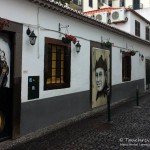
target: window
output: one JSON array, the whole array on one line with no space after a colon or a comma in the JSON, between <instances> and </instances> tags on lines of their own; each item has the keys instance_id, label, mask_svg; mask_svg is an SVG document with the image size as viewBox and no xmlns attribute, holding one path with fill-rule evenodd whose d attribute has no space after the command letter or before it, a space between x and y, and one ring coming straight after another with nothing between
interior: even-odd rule
<instances>
[{"instance_id":1,"label":"window","mask_svg":"<svg viewBox=\"0 0 150 150\"><path fill-rule=\"evenodd\" d=\"M112 7L112 0L109 0L108 3L109 6Z\"/></svg>"},{"instance_id":2,"label":"window","mask_svg":"<svg viewBox=\"0 0 150 150\"><path fill-rule=\"evenodd\" d=\"M131 56L124 54L122 56L122 81L130 81L131 79Z\"/></svg>"},{"instance_id":3,"label":"window","mask_svg":"<svg viewBox=\"0 0 150 150\"><path fill-rule=\"evenodd\" d=\"M73 3L77 5L81 5L82 4L81 0L73 0Z\"/></svg>"},{"instance_id":4,"label":"window","mask_svg":"<svg viewBox=\"0 0 150 150\"><path fill-rule=\"evenodd\" d=\"M125 5L125 0L120 0L120 7L124 7Z\"/></svg>"},{"instance_id":5,"label":"window","mask_svg":"<svg viewBox=\"0 0 150 150\"><path fill-rule=\"evenodd\" d=\"M146 27L145 30L146 40L150 40L150 31L149 27Z\"/></svg>"},{"instance_id":6,"label":"window","mask_svg":"<svg viewBox=\"0 0 150 150\"><path fill-rule=\"evenodd\" d=\"M77 5L78 5L78 0L73 0L73 3Z\"/></svg>"},{"instance_id":7,"label":"window","mask_svg":"<svg viewBox=\"0 0 150 150\"><path fill-rule=\"evenodd\" d=\"M49 38L45 38L45 48L44 65L44 90L55 89L65 88L70 87L70 69L71 51L68 45L62 44L64 43L60 40L53 39ZM69 45L70 47L70 44Z\"/></svg>"},{"instance_id":8,"label":"window","mask_svg":"<svg viewBox=\"0 0 150 150\"><path fill-rule=\"evenodd\" d=\"M140 9L140 0L133 0L133 9L135 10Z\"/></svg>"},{"instance_id":9,"label":"window","mask_svg":"<svg viewBox=\"0 0 150 150\"><path fill-rule=\"evenodd\" d=\"M140 22L139 22L135 20L135 35L140 37Z\"/></svg>"},{"instance_id":10,"label":"window","mask_svg":"<svg viewBox=\"0 0 150 150\"><path fill-rule=\"evenodd\" d=\"M93 7L93 0L89 0L89 7Z\"/></svg>"}]
</instances>

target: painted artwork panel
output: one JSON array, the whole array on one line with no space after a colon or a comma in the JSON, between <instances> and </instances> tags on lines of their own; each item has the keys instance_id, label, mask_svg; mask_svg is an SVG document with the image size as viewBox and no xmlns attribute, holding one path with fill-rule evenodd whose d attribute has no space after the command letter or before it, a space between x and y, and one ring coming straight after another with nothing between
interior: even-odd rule
<instances>
[{"instance_id":1,"label":"painted artwork panel","mask_svg":"<svg viewBox=\"0 0 150 150\"><path fill-rule=\"evenodd\" d=\"M9 88L10 86L10 47L8 41L9 40L5 37L1 37L0 35L0 87L5 87Z\"/></svg>"},{"instance_id":2,"label":"painted artwork panel","mask_svg":"<svg viewBox=\"0 0 150 150\"><path fill-rule=\"evenodd\" d=\"M107 95L110 90L110 51L108 50L97 48L93 47L92 50L92 108L98 107L106 104L107 102Z\"/></svg>"}]
</instances>

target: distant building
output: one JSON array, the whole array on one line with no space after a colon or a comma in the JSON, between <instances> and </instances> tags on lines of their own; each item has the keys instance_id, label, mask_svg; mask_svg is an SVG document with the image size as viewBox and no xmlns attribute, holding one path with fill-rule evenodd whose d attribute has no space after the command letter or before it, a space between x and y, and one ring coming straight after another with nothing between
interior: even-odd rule
<instances>
[{"instance_id":1,"label":"distant building","mask_svg":"<svg viewBox=\"0 0 150 150\"><path fill-rule=\"evenodd\" d=\"M135 10L146 8L149 8L150 6L150 1L146 0L83 0L83 12L94 10L102 8L107 6L114 7L122 7L131 8Z\"/></svg>"},{"instance_id":2,"label":"distant building","mask_svg":"<svg viewBox=\"0 0 150 150\"><path fill-rule=\"evenodd\" d=\"M82 11L82 0L72 0L69 5L70 7L76 10Z\"/></svg>"},{"instance_id":3,"label":"distant building","mask_svg":"<svg viewBox=\"0 0 150 150\"><path fill-rule=\"evenodd\" d=\"M86 15L90 16L94 19L100 22L102 22L108 24L113 27L117 28L124 31L136 36L142 39L150 41L150 32L149 28L150 24L150 21L145 18L138 13L134 10L129 8L120 8L106 7L108 8L103 8L96 10L85 12Z\"/></svg>"}]
</instances>

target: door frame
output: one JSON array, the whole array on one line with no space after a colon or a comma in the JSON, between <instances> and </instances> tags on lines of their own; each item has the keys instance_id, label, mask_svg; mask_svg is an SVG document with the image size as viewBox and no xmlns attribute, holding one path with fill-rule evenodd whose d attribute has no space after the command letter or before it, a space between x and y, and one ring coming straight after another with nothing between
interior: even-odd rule
<instances>
[{"instance_id":1,"label":"door frame","mask_svg":"<svg viewBox=\"0 0 150 150\"><path fill-rule=\"evenodd\" d=\"M103 49L111 51L110 52L110 92L109 99L111 102L112 88L112 46L108 47L104 45L103 44L103 43L98 42L94 41L90 41L90 104L92 109L92 49L93 47Z\"/></svg>"},{"instance_id":2,"label":"door frame","mask_svg":"<svg viewBox=\"0 0 150 150\"><path fill-rule=\"evenodd\" d=\"M22 69L22 41L23 29L23 25L12 21L8 20L9 21L9 25L8 26L4 26L2 30L0 30L0 31L5 32L10 32L14 35L13 44L13 53L12 51L13 57L13 63L12 61L10 62L14 64L10 65L13 66L13 73L11 81L12 86L13 90L12 99L12 134L12 139L15 139L19 137L20 135L20 125L21 107L21 87ZM2 19L1 17L0 19Z\"/></svg>"},{"instance_id":3,"label":"door frame","mask_svg":"<svg viewBox=\"0 0 150 150\"><path fill-rule=\"evenodd\" d=\"M150 60L150 57L145 57L145 91L149 91L150 89L150 88L147 89L146 76L147 76L146 73L146 68L147 70L146 65L146 60Z\"/></svg>"}]
</instances>

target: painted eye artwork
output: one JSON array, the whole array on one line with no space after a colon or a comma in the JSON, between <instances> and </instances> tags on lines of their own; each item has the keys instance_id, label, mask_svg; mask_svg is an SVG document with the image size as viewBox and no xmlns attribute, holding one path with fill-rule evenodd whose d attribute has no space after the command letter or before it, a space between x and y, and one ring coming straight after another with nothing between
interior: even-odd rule
<instances>
[{"instance_id":1,"label":"painted eye artwork","mask_svg":"<svg viewBox=\"0 0 150 150\"><path fill-rule=\"evenodd\" d=\"M6 86L8 79L7 75L9 74L9 68L6 61L5 52L1 50L0 51L0 87L6 87Z\"/></svg>"}]
</instances>

